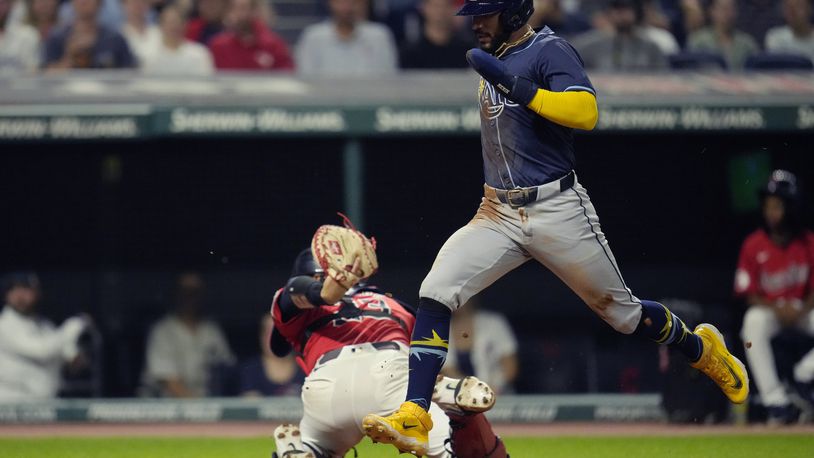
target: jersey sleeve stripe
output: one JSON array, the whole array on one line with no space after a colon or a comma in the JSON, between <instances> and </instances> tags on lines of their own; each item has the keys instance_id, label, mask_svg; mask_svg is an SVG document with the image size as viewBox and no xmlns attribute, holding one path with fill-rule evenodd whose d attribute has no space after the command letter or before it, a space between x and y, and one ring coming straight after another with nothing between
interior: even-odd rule
<instances>
[{"instance_id":1,"label":"jersey sleeve stripe","mask_svg":"<svg viewBox=\"0 0 814 458\"><path fill-rule=\"evenodd\" d=\"M273 298L272 303L270 307L269 312L273 317L274 314L274 310L277 303L281 294L282 294L283 290L281 287L275 294Z\"/></svg>"},{"instance_id":2,"label":"jersey sleeve stripe","mask_svg":"<svg viewBox=\"0 0 814 458\"><path fill-rule=\"evenodd\" d=\"M588 92L594 95L595 96L596 94L594 89L585 86L573 85L575 86L570 86L563 91L563 92L574 91L583 91Z\"/></svg>"}]
</instances>

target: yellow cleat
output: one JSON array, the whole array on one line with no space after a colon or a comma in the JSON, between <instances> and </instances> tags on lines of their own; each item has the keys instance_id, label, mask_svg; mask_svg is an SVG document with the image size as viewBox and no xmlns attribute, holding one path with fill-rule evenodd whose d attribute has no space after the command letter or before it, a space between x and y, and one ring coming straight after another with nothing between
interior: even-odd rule
<instances>
[{"instance_id":1,"label":"yellow cleat","mask_svg":"<svg viewBox=\"0 0 814 458\"><path fill-rule=\"evenodd\" d=\"M370 414L364 417L362 425L365 432L374 442L380 442L394 445L402 453L410 453L418 457L426 455L428 448L428 435L433 426L430 414L414 402L403 402L397 411L386 417Z\"/></svg>"},{"instance_id":2,"label":"yellow cleat","mask_svg":"<svg viewBox=\"0 0 814 458\"><path fill-rule=\"evenodd\" d=\"M727 348L723 337L716 327L710 324L702 323L695 328L694 333L700 337L703 344L702 356L696 363L692 363L691 366L703 372L715 382L729 399L732 403L741 404L746 400L749 392L749 381L748 374L744 365L739 359L731 355Z\"/></svg>"}]
</instances>

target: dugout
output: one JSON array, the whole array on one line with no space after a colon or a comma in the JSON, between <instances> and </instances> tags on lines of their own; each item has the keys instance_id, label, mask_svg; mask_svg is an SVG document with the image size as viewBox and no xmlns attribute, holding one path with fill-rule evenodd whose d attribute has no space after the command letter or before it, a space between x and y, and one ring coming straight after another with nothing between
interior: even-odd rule
<instances>
[{"instance_id":1,"label":"dugout","mask_svg":"<svg viewBox=\"0 0 814 458\"><path fill-rule=\"evenodd\" d=\"M324 82L227 74L206 80L159 80L115 73L3 80L0 95L0 178L5 192L0 204L7 223L0 244L2 270L33 268L41 272L46 296L42 307L57 318L84 310L97 318L105 344L103 394L121 396L133 395L140 371L145 328L167 304L175 271L193 267L206 273L212 313L222 324L238 357L256 353L256 320L287 276L290 263L317 225L336 221L335 211L344 211L377 240L382 268L375 282L414 302L420 281L445 238L471 218L480 199L482 179L474 76L465 72L440 74L410 73L384 81ZM739 311L731 299L732 276L741 239L757 225L755 192L774 167L794 170L810 191L814 186L814 84L809 75L783 74L736 75L687 73L663 75L593 75L599 95L601 121L594 132L577 136L578 179L588 188L625 279L640 297L689 299L703 304L705 312L733 333L740 325ZM595 317L553 276L531 262L484 292L483 305L507 313L522 344L519 392L651 392L659 389L655 350L626 342ZM807 218L812 226L811 196L809 192Z\"/></svg>"}]
</instances>

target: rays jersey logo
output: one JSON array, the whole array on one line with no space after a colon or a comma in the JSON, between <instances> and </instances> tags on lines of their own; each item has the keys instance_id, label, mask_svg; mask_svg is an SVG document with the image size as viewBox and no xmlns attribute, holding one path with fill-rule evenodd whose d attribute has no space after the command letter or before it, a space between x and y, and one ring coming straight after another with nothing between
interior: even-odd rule
<instances>
[{"instance_id":1,"label":"rays jersey logo","mask_svg":"<svg viewBox=\"0 0 814 458\"><path fill-rule=\"evenodd\" d=\"M479 105L482 117L486 119L494 119L499 117L503 112L505 107L516 107L519 105L507 99L503 94L498 91L489 83L481 78L478 91L479 99Z\"/></svg>"}]
</instances>

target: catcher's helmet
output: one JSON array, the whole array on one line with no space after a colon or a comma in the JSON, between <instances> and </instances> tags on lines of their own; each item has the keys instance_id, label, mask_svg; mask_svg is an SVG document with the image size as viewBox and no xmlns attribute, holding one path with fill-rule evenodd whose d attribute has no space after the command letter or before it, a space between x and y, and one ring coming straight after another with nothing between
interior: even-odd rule
<instances>
[{"instance_id":1,"label":"catcher's helmet","mask_svg":"<svg viewBox=\"0 0 814 458\"><path fill-rule=\"evenodd\" d=\"M500 19L503 26L508 33L513 32L521 28L528 20L534 11L533 0L467 0L455 15L462 16L480 16L501 13Z\"/></svg>"},{"instance_id":2,"label":"catcher's helmet","mask_svg":"<svg viewBox=\"0 0 814 458\"><path fill-rule=\"evenodd\" d=\"M291 274L291 277L302 276L302 275L313 276L323 274L323 271L319 265L315 260L313 256L310 248L306 248L299 253L294 262Z\"/></svg>"},{"instance_id":3,"label":"catcher's helmet","mask_svg":"<svg viewBox=\"0 0 814 458\"><path fill-rule=\"evenodd\" d=\"M765 197L770 195L779 197L786 201L795 203L799 201L800 193L796 176L792 173L786 170L778 169L773 171L768 182L760 191L760 196Z\"/></svg>"}]
</instances>

